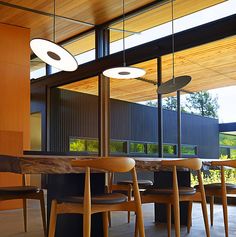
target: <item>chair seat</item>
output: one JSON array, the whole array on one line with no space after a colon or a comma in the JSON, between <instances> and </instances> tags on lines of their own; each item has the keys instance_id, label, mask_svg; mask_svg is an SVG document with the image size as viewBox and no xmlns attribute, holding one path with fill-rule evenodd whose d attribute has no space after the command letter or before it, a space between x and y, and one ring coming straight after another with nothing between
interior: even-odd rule
<instances>
[{"instance_id":1,"label":"chair seat","mask_svg":"<svg viewBox=\"0 0 236 237\"><path fill-rule=\"evenodd\" d=\"M221 183L211 183L213 184L208 184L204 185L205 190L208 189L210 190L215 189L221 189ZM227 183L226 184L226 189L229 190L236 190L236 186L235 184ZM195 187L198 188L198 186Z\"/></svg>"},{"instance_id":2,"label":"chair seat","mask_svg":"<svg viewBox=\"0 0 236 237\"><path fill-rule=\"evenodd\" d=\"M138 185L140 189L146 189L154 184L153 183L151 180L138 180ZM131 180L126 180L118 182L117 183L117 184L126 185L130 184L133 185L133 181Z\"/></svg>"},{"instance_id":3,"label":"chair seat","mask_svg":"<svg viewBox=\"0 0 236 237\"><path fill-rule=\"evenodd\" d=\"M110 194L106 194L102 195L92 196L91 200L92 204L115 204L122 203L127 201L127 196L123 194L119 193L114 193ZM57 199L58 203L64 203L62 202L73 203L83 203L84 197L82 196L72 196L68 197L65 197Z\"/></svg>"},{"instance_id":4,"label":"chair seat","mask_svg":"<svg viewBox=\"0 0 236 237\"><path fill-rule=\"evenodd\" d=\"M173 189L164 188L166 189L151 187L153 188L149 188L143 192L143 195L168 195L173 194ZM196 193L196 189L191 187L179 187L179 194L182 195L192 195Z\"/></svg>"},{"instance_id":5,"label":"chair seat","mask_svg":"<svg viewBox=\"0 0 236 237\"><path fill-rule=\"evenodd\" d=\"M1 187L0 190L0 195L19 195L23 194L38 193L40 190L41 189L35 186L13 186L11 187Z\"/></svg>"}]
</instances>

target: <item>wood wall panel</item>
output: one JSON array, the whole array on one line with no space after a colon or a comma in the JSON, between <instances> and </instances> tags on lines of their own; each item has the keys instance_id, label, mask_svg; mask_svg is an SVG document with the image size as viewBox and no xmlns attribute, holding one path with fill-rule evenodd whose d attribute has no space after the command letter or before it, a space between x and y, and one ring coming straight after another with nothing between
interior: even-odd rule
<instances>
[{"instance_id":1,"label":"wood wall panel","mask_svg":"<svg viewBox=\"0 0 236 237\"><path fill-rule=\"evenodd\" d=\"M29 78L30 66L30 50L29 45L30 33L29 29L4 24L0 24L0 33L1 37L0 52L0 71L1 75L0 80L0 91L1 95L0 106L0 131L5 132L4 136L6 137L4 142L10 145L0 146L0 153L15 155L19 155L19 151L23 152L23 148L25 150L29 149L30 139L29 135L30 129L29 130L30 120L30 82ZM2 173L0 175L0 186L4 186L21 185L21 175ZM8 202L1 202L0 209L15 208L21 207L21 201L10 201ZM21 143L19 140L18 133L21 133ZM7 132L11 131L10 136ZM23 137L23 143L22 140L22 135Z\"/></svg>"},{"instance_id":2,"label":"wood wall panel","mask_svg":"<svg viewBox=\"0 0 236 237\"><path fill-rule=\"evenodd\" d=\"M10 155L14 156L18 156L23 155L23 132L5 131L0 131L0 154ZM7 173L0 173L0 187L9 186L22 185L22 182L21 175L9 173L5 172ZM4 210L9 209L15 207L21 207L22 202L18 200L12 200L10 201L0 201L0 210Z\"/></svg>"}]
</instances>

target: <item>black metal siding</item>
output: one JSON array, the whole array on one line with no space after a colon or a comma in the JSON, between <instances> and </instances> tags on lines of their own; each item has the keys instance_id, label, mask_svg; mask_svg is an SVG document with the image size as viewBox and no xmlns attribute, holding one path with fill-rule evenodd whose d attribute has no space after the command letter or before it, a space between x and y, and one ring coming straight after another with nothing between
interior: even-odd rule
<instances>
[{"instance_id":1,"label":"black metal siding","mask_svg":"<svg viewBox=\"0 0 236 237\"><path fill-rule=\"evenodd\" d=\"M98 138L98 97L91 95L53 88L51 91L51 106L50 137L51 151L66 152L69 148L69 136ZM157 108L111 99L111 139L143 141L148 142L157 142ZM188 144L197 145L198 149L198 156L202 158L218 158L218 153L219 139L218 120L190 114L182 113L182 144ZM177 116L175 111L164 110L163 114L164 128L164 143L170 143L177 144Z\"/></svg>"}]
</instances>

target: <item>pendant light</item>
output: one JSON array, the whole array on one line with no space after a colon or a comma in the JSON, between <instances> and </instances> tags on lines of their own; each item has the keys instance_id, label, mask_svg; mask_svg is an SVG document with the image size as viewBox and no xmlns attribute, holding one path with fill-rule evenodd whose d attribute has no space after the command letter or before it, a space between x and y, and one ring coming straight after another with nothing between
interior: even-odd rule
<instances>
[{"instance_id":1,"label":"pendant light","mask_svg":"<svg viewBox=\"0 0 236 237\"><path fill-rule=\"evenodd\" d=\"M174 0L171 1L172 17L172 79L169 80L163 83L158 87L157 92L159 94L166 94L174 92L178 90L179 90L185 86L191 81L191 77L187 75L179 76L180 77L175 77L175 53L174 48L175 44L174 37L174 7L173 2Z\"/></svg>"},{"instance_id":2,"label":"pendant light","mask_svg":"<svg viewBox=\"0 0 236 237\"><path fill-rule=\"evenodd\" d=\"M43 61L49 65L50 65L60 70L67 71L74 71L78 68L78 64L76 60L73 55L64 48L61 46L55 43L55 18L56 12L55 14L56 9L56 5L55 0L54 1L54 7L53 28L53 41L48 40L40 38L35 38L30 41L30 46L33 52Z\"/></svg>"},{"instance_id":3,"label":"pendant light","mask_svg":"<svg viewBox=\"0 0 236 237\"><path fill-rule=\"evenodd\" d=\"M122 29L123 35L123 66L121 67L117 67L108 69L104 71L103 70L103 75L110 78L123 79L129 79L141 77L146 74L145 70L141 69L141 68L126 66L126 62L125 45L125 14L124 7L125 5L124 0L122 1L123 11L123 21L122 19L123 27L123 31Z\"/></svg>"}]
</instances>

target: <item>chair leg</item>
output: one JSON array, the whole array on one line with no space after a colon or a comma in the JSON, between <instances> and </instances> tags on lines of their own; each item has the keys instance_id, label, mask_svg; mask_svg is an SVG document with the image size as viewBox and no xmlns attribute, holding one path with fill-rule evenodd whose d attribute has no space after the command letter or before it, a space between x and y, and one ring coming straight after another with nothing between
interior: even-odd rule
<instances>
[{"instance_id":1,"label":"chair leg","mask_svg":"<svg viewBox=\"0 0 236 237\"><path fill-rule=\"evenodd\" d=\"M135 230L134 237L138 237L139 235L138 224L137 215L135 215Z\"/></svg>"},{"instance_id":2,"label":"chair leg","mask_svg":"<svg viewBox=\"0 0 236 237\"><path fill-rule=\"evenodd\" d=\"M132 192L132 188L131 186L128 192L128 201L131 201ZM130 219L131 213L132 212L128 211L128 223L130 223Z\"/></svg>"},{"instance_id":3,"label":"chair leg","mask_svg":"<svg viewBox=\"0 0 236 237\"><path fill-rule=\"evenodd\" d=\"M193 202L189 201L188 206L188 213L187 228L187 233L190 233L190 231L192 224L192 203Z\"/></svg>"},{"instance_id":4,"label":"chair leg","mask_svg":"<svg viewBox=\"0 0 236 237\"><path fill-rule=\"evenodd\" d=\"M53 200L51 204L51 210L50 217L49 230L48 237L54 237L55 235L56 224L57 216L57 204L56 200Z\"/></svg>"},{"instance_id":5,"label":"chair leg","mask_svg":"<svg viewBox=\"0 0 236 237\"><path fill-rule=\"evenodd\" d=\"M171 237L171 204L167 204L166 206L167 210L167 223L168 237Z\"/></svg>"},{"instance_id":6,"label":"chair leg","mask_svg":"<svg viewBox=\"0 0 236 237\"><path fill-rule=\"evenodd\" d=\"M141 237L145 237L145 232L143 219L142 212L141 208L137 208L136 217L136 221L138 226L137 230L138 229L139 236Z\"/></svg>"},{"instance_id":7,"label":"chair leg","mask_svg":"<svg viewBox=\"0 0 236 237\"><path fill-rule=\"evenodd\" d=\"M176 237L180 237L180 213L179 206L179 202L178 200L174 200L173 205L174 213L174 217L175 231L175 235Z\"/></svg>"},{"instance_id":8,"label":"chair leg","mask_svg":"<svg viewBox=\"0 0 236 237\"><path fill-rule=\"evenodd\" d=\"M27 200L25 199L23 199L23 209L24 223L24 231L27 232Z\"/></svg>"},{"instance_id":9,"label":"chair leg","mask_svg":"<svg viewBox=\"0 0 236 237\"><path fill-rule=\"evenodd\" d=\"M204 198L202 198L201 202L203 215L204 219L205 229L207 237L210 237L210 233L208 219L207 210L206 199Z\"/></svg>"},{"instance_id":10,"label":"chair leg","mask_svg":"<svg viewBox=\"0 0 236 237\"><path fill-rule=\"evenodd\" d=\"M108 237L108 212L104 212L102 213L103 221L103 233L104 233L103 237Z\"/></svg>"},{"instance_id":11,"label":"chair leg","mask_svg":"<svg viewBox=\"0 0 236 237\"><path fill-rule=\"evenodd\" d=\"M45 206L44 197L44 193L41 189L40 194L40 202L41 210L42 220L44 232L44 236L47 237L47 232L46 219Z\"/></svg>"},{"instance_id":12,"label":"chair leg","mask_svg":"<svg viewBox=\"0 0 236 237\"><path fill-rule=\"evenodd\" d=\"M84 212L83 217L83 237L90 237L91 233L91 213L89 212Z\"/></svg>"},{"instance_id":13,"label":"chair leg","mask_svg":"<svg viewBox=\"0 0 236 237\"><path fill-rule=\"evenodd\" d=\"M225 236L228 237L228 216L227 201L227 197L226 195L222 195L222 202L223 210L224 220L225 232Z\"/></svg>"},{"instance_id":14,"label":"chair leg","mask_svg":"<svg viewBox=\"0 0 236 237\"><path fill-rule=\"evenodd\" d=\"M108 212L108 217L109 227L111 227L111 211Z\"/></svg>"},{"instance_id":15,"label":"chair leg","mask_svg":"<svg viewBox=\"0 0 236 237\"><path fill-rule=\"evenodd\" d=\"M214 218L214 196L210 196L210 216L211 226L213 226Z\"/></svg>"}]
</instances>

